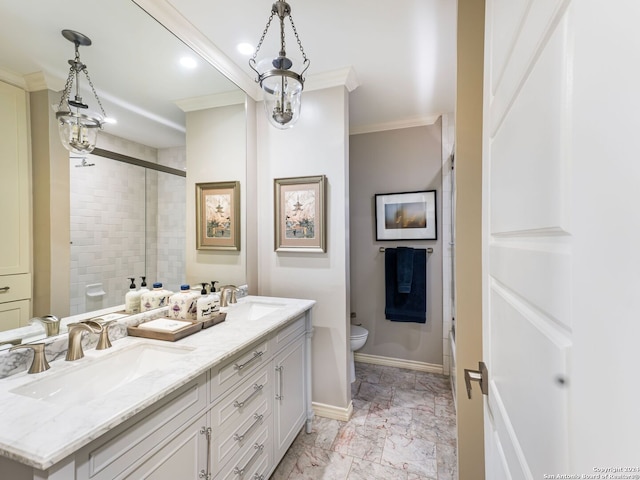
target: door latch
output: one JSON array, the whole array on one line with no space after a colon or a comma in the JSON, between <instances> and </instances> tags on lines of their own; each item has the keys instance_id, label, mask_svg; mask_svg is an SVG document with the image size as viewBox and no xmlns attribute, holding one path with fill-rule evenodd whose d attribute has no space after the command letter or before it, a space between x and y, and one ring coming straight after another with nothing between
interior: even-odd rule
<instances>
[{"instance_id":1,"label":"door latch","mask_svg":"<svg viewBox=\"0 0 640 480\"><path fill-rule=\"evenodd\" d=\"M472 397L472 388L471 381L475 381L479 383L481 391L484 395L488 395L488 380L489 380L487 368L485 362L479 362L479 370L464 369L464 374L467 393L469 399L473 398Z\"/></svg>"}]
</instances>

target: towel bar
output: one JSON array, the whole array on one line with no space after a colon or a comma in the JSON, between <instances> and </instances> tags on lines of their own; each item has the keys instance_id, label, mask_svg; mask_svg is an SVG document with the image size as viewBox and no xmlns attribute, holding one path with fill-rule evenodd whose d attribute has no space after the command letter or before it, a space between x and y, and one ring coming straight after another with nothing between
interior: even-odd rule
<instances>
[{"instance_id":1,"label":"towel bar","mask_svg":"<svg viewBox=\"0 0 640 480\"><path fill-rule=\"evenodd\" d=\"M426 250L428 254L434 253L433 252L433 248L429 247ZM385 252L386 247L379 247L379 252Z\"/></svg>"}]
</instances>

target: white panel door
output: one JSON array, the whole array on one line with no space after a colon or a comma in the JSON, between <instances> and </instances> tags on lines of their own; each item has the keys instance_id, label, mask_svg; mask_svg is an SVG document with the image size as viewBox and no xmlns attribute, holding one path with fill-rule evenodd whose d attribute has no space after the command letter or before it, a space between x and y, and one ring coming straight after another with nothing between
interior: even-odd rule
<instances>
[{"instance_id":1,"label":"white panel door","mask_svg":"<svg viewBox=\"0 0 640 480\"><path fill-rule=\"evenodd\" d=\"M640 394L634 370L640 363L637 343L640 338L640 214L640 146L638 140L640 32L635 24L640 17L640 2L621 0L604 2L593 0L486 0L483 159L483 356L489 372L489 392L485 402L486 479L523 479L588 478L604 468L621 468L640 479L640 408L633 404Z\"/></svg>"}]
</instances>

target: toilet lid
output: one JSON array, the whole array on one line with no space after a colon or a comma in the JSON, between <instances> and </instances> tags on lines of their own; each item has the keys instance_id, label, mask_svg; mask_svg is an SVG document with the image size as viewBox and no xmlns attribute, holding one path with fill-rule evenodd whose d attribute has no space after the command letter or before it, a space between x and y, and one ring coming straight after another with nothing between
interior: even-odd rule
<instances>
[{"instance_id":1,"label":"toilet lid","mask_svg":"<svg viewBox=\"0 0 640 480\"><path fill-rule=\"evenodd\" d=\"M368 335L368 331L364 328L360 326L355 325L351 325L351 331L350 336L351 338L355 338L359 337L366 336Z\"/></svg>"}]
</instances>

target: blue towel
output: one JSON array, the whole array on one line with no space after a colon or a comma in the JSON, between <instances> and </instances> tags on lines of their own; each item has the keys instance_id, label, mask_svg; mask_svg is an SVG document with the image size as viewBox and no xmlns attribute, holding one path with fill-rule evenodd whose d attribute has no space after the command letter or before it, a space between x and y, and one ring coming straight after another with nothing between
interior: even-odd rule
<instances>
[{"instance_id":1,"label":"blue towel","mask_svg":"<svg viewBox=\"0 0 640 480\"><path fill-rule=\"evenodd\" d=\"M410 293L411 291L413 272L413 265L414 249L406 247L398 247L396 252L397 256L397 291L400 293Z\"/></svg>"},{"instance_id":2,"label":"blue towel","mask_svg":"<svg viewBox=\"0 0 640 480\"><path fill-rule=\"evenodd\" d=\"M412 259L412 273L409 293L401 293L398 288L398 253L396 248L386 248L385 253L385 298L386 302L385 313L385 318L392 321L426 323L426 249L414 249Z\"/></svg>"}]
</instances>

